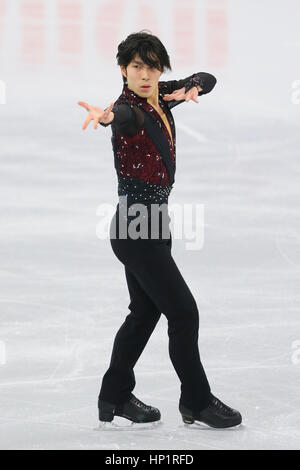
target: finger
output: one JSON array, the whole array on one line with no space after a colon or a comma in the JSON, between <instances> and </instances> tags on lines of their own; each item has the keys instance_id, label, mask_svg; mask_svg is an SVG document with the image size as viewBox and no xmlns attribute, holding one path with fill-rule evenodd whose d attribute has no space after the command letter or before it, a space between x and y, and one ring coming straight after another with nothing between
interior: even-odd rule
<instances>
[{"instance_id":1,"label":"finger","mask_svg":"<svg viewBox=\"0 0 300 470\"><path fill-rule=\"evenodd\" d=\"M86 109L89 110L90 107L87 103L80 101L77 103L82 106Z\"/></svg>"},{"instance_id":2,"label":"finger","mask_svg":"<svg viewBox=\"0 0 300 470\"><path fill-rule=\"evenodd\" d=\"M198 102L197 98L198 94L198 89L197 91L193 90L191 90L190 93L190 99L196 102Z\"/></svg>"},{"instance_id":3,"label":"finger","mask_svg":"<svg viewBox=\"0 0 300 470\"><path fill-rule=\"evenodd\" d=\"M92 117L93 116L89 115L84 122L82 129L85 130L92 118Z\"/></svg>"},{"instance_id":4,"label":"finger","mask_svg":"<svg viewBox=\"0 0 300 470\"><path fill-rule=\"evenodd\" d=\"M108 116L111 111L112 107L113 107L114 103L111 103L108 107L104 112L103 116L106 117Z\"/></svg>"},{"instance_id":5,"label":"finger","mask_svg":"<svg viewBox=\"0 0 300 470\"><path fill-rule=\"evenodd\" d=\"M94 120L94 127L93 125L94 129L97 129L99 122L98 123L98 118L95 117Z\"/></svg>"},{"instance_id":6,"label":"finger","mask_svg":"<svg viewBox=\"0 0 300 470\"><path fill-rule=\"evenodd\" d=\"M189 90L186 95L186 100L187 102L191 100L191 99L195 100L194 99L196 95L195 96L194 91Z\"/></svg>"}]
</instances>

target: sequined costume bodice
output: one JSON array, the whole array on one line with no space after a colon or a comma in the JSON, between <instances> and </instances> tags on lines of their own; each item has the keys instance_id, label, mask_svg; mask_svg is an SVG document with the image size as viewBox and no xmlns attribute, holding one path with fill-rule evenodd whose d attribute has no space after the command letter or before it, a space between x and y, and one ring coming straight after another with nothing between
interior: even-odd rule
<instances>
[{"instance_id":1,"label":"sequined costume bodice","mask_svg":"<svg viewBox=\"0 0 300 470\"><path fill-rule=\"evenodd\" d=\"M198 96L208 93L212 90L216 83L216 78L211 74L204 72L199 72L181 80L162 81L158 82L158 98L159 106L166 116L161 116L157 110L145 98L138 95L124 84L122 93L116 101L112 110L114 117L111 125L112 129L112 144L114 155L114 161L118 179L118 195L128 197L128 206L133 202L152 203L166 203L174 183L174 176L176 169L176 134L174 120L171 109L186 100L164 101L163 96L183 87L187 91L194 86L200 85L202 90L198 92ZM162 132L159 137L167 142L168 152L171 162L173 175L170 179L170 170L166 166L164 159L158 147L149 134L145 125L145 111L151 117ZM99 123L106 128L110 124Z\"/></svg>"}]
</instances>

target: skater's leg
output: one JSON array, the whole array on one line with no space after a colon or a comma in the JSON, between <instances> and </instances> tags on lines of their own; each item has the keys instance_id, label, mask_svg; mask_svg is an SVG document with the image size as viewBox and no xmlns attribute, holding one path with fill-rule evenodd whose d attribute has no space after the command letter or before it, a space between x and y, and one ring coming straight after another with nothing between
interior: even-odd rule
<instances>
[{"instance_id":1,"label":"skater's leg","mask_svg":"<svg viewBox=\"0 0 300 470\"><path fill-rule=\"evenodd\" d=\"M134 275L126 266L125 269L125 274L130 297L129 313L116 335L114 342L110 365L102 380L101 389L99 395L99 399L115 403L123 403L129 398L131 393L135 386L135 378L133 368L144 349L160 317L161 313L139 284Z\"/></svg>"},{"instance_id":2,"label":"skater's leg","mask_svg":"<svg viewBox=\"0 0 300 470\"><path fill-rule=\"evenodd\" d=\"M142 288L157 307L159 311L165 314L168 320L169 348L170 357L181 383L181 393L180 402L195 410L201 410L207 406L209 399L210 387L200 359L198 344L199 315L196 302L191 292L179 270L171 254L170 240L137 240L127 239L125 240L112 240L112 246L117 258L131 270Z\"/></svg>"}]
</instances>

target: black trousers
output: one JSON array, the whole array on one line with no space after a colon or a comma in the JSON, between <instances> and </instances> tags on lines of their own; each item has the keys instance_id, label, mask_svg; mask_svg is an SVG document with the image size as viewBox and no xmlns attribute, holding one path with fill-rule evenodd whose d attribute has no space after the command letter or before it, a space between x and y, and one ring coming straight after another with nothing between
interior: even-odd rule
<instances>
[{"instance_id":1,"label":"black trousers","mask_svg":"<svg viewBox=\"0 0 300 470\"><path fill-rule=\"evenodd\" d=\"M200 358L198 344L199 316L196 302L189 288L179 270L171 254L172 236L170 231L170 237L162 239L118 239L110 238L111 245L115 255L125 267L125 274L130 297L129 313L117 333L114 341L110 364L108 369L103 377L99 395L99 399L114 403L122 403L128 400L135 386L135 377L133 369L148 341L162 313L166 316L168 322L169 352L170 358L181 383L181 390L180 403L196 411L200 411L208 405L210 387ZM110 226L115 222L117 210Z\"/></svg>"}]
</instances>

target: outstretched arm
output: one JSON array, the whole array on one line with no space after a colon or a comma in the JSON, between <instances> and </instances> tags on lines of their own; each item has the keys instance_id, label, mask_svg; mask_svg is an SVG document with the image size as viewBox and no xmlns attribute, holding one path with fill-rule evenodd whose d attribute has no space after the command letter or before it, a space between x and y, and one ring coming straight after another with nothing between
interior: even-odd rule
<instances>
[{"instance_id":1,"label":"outstretched arm","mask_svg":"<svg viewBox=\"0 0 300 470\"><path fill-rule=\"evenodd\" d=\"M136 135L143 126L144 122L144 116L143 112L136 107L125 103L121 103L115 106L112 110L114 117L113 121L115 128L125 135L132 136ZM99 123L104 126L107 127L110 123L107 124Z\"/></svg>"},{"instance_id":2,"label":"outstretched arm","mask_svg":"<svg viewBox=\"0 0 300 470\"><path fill-rule=\"evenodd\" d=\"M92 106L85 102L80 101L76 103L85 108L89 113L88 117L86 119L83 124L82 129L85 130L89 124L91 120L94 120L94 129L97 129L99 123L103 122L104 123L109 123L114 119L114 115L111 111L113 107L114 103L111 103L108 108L107 107L104 111L102 108L98 107Z\"/></svg>"},{"instance_id":3,"label":"outstretched arm","mask_svg":"<svg viewBox=\"0 0 300 470\"><path fill-rule=\"evenodd\" d=\"M84 102L79 101L78 104L85 108L89 113L89 114L84 123L82 129L86 129L91 120L94 120L94 129L97 129L98 125L99 124L105 127L109 126L113 122L115 127L122 133L129 136L133 136L137 134L143 125L144 119L143 112L134 106L132 107L127 104L117 104L111 103L108 108L104 109L90 105Z\"/></svg>"}]
</instances>

